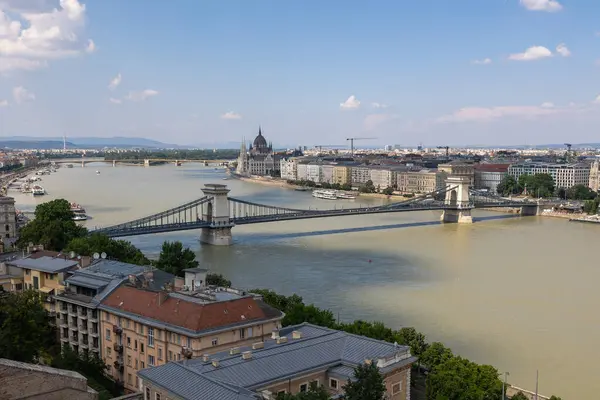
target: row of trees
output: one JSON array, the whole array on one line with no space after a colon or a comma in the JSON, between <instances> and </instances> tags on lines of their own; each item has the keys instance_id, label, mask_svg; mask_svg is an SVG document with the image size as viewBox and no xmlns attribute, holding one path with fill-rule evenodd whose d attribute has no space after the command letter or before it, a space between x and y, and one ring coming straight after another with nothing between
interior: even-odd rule
<instances>
[{"instance_id":1,"label":"row of trees","mask_svg":"<svg viewBox=\"0 0 600 400\"><path fill-rule=\"evenodd\" d=\"M9 172L17 170L23 167L23 164L19 163L14 163L16 164L10 164L0 167L0 173Z\"/></svg>"},{"instance_id":2,"label":"row of trees","mask_svg":"<svg viewBox=\"0 0 600 400\"><path fill-rule=\"evenodd\" d=\"M148 150L116 152L109 152L105 154L105 160L138 160L151 159L192 160L212 160L235 159L239 156L239 150L231 149L219 149L215 150L211 149L198 149L194 150L188 149L181 149L177 150L156 150L152 151Z\"/></svg>"},{"instance_id":3,"label":"row of trees","mask_svg":"<svg viewBox=\"0 0 600 400\"><path fill-rule=\"evenodd\" d=\"M552 197L557 197L562 199L577 200L592 200L597 197L597 193L592 190L584 184L575 185L568 189L562 188L556 188L552 175L543 173L544 174L526 175L521 175L518 180L507 174L499 184L497 188L498 194L505 196L516 194L528 194L534 197L541 197L545 198Z\"/></svg>"}]
</instances>

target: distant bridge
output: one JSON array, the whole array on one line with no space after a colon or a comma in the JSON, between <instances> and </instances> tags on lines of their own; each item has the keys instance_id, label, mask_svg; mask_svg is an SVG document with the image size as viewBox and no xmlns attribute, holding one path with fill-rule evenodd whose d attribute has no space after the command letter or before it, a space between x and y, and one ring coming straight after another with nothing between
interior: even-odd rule
<instances>
[{"instance_id":1,"label":"distant bridge","mask_svg":"<svg viewBox=\"0 0 600 400\"><path fill-rule=\"evenodd\" d=\"M176 165L180 165L183 163L202 163L206 165L208 164L227 165L235 160L209 160L177 159L152 158L142 159L121 159L109 160L100 157L92 158L83 158L62 159L58 160L51 160L57 164L74 164L81 165L83 168L86 164L93 163L108 163L114 166L118 164L130 165L149 166L166 163L171 163Z\"/></svg>"},{"instance_id":2,"label":"distant bridge","mask_svg":"<svg viewBox=\"0 0 600 400\"><path fill-rule=\"evenodd\" d=\"M217 245L228 245L232 243L231 229L236 225L240 225L317 218L432 210L443 210L441 220L445 222L472 223L471 210L477 208L521 208L521 215L538 215L538 203L517 201L486 193L469 189L469 178L451 176L447 179L446 188L402 202L379 206L366 207L337 208L324 210L310 209L297 209L256 203L228 196L229 190L225 184L206 184L203 189L204 197L165 211L124 223L95 230L91 233L101 233L111 237L120 237L199 229L202 230L200 241Z\"/></svg>"}]
</instances>

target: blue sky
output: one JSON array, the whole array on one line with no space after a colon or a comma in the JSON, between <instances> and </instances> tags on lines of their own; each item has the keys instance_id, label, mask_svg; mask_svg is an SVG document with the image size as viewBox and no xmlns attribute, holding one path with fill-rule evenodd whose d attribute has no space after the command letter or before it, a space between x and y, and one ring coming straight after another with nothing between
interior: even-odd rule
<instances>
[{"instance_id":1,"label":"blue sky","mask_svg":"<svg viewBox=\"0 0 600 400\"><path fill-rule=\"evenodd\" d=\"M260 123L267 138L280 145L344 144L347 136L373 136L380 144L423 145L572 143L597 141L600 119L600 45L600 2L589 0L462 0L383 1L173 0L169 2L150 0L0 0L0 127L0 136L28 135L45 136L129 136L150 138L170 143L187 144L227 142L253 137ZM118 84L109 89L109 83L119 75Z\"/></svg>"}]
</instances>

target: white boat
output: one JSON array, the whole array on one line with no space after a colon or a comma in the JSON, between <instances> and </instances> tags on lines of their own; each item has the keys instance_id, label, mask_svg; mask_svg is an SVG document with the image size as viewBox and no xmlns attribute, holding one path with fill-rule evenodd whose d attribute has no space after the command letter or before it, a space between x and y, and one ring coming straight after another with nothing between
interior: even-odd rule
<instances>
[{"instance_id":1,"label":"white boat","mask_svg":"<svg viewBox=\"0 0 600 400\"><path fill-rule=\"evenodd\" d=\"M85 209L80 205L74 202L70 203L70 210L75 213L85 213Z\"/></svg>"},{"instance_id":2,"label":"white boat","mask_svg":"<svg viewBox=\"0 0 600 400\"><path fill-rule=\"evenodd\" d=\"M339 199L354 199L358 196L356 194L348 192L339 191L335 193Z\"/></svg>"},{"instance_id":3,"label":"white boat","mask_svg":"<svg viewBox=\"0 0 600 400\"><path fill-rule=\"evenodd\" d=\"M97 170L96 173L98 175L100 175L100 171Z\"/></svg>"},{"instance_id":4,"label":"white boat","mask_svg":"<svg viewBox=\"0 0 600 400\"><path fill-rule=\"evenodd\" d=\"M39 185L34 185L31 189L31 191L34 196L45 195L46 193L44 188Z\"/></svg>"},{"instance_id":5,"label":"white boat","mask_svg":"<svg viewBox=\"0 0 600 400\"><path fill-rule=\"evenodd\" d=\"M74 212L74 215L72 219L74 221L83 221L88 219L88 216L83 212Z\"/></svg>"},{"instance_id":6,"label":"white boat","mask_svg":"<svg viewBox=\"0 0 600 400\"><path fill-rule=\"evenodd\" d=\"M315 190L312 192L312 196L317 198L331 200L336 200L337 198L336 192L331 190Z\"/></svg>"}]
</instances>

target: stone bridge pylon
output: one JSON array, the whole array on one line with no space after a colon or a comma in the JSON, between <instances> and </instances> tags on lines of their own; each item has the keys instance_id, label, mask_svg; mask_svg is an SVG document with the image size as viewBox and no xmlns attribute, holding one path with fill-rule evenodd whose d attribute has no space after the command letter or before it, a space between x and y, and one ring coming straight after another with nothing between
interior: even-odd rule
<instances>
[{"instance_id":1,"label":"stone bridge pylon","mask_svg":"<svg viewBox=\"0 0 600 400\"><path fill-rule=\"evenodd\" d=\"M470 187L470 177L466 176L448 176L446 180L446 186L447 190L445 194L445 204L447 208L442 212L441 221L445 223L464 223L468 224L473 223L471 212L473 206L471 203L469 195Z\"/></svg>"},{"instance_id":2,"label":"stone bridge pylon","mask_svg":"<svg viewBox=\"0 0 600 400\"><path fill-rule=\"evenodd\" d=\"M206 184L202 190L204 195L212 197L212 201L208 202L207 206L204 211L204 215L202 215L202 219L211 225L201 228L200 242L214 245L223 245L227 246L232 244L232 228L235 224L231 221L230 212L230 207L228 195L230 191L225 184Z\"/></svg>"}]
</instances>

